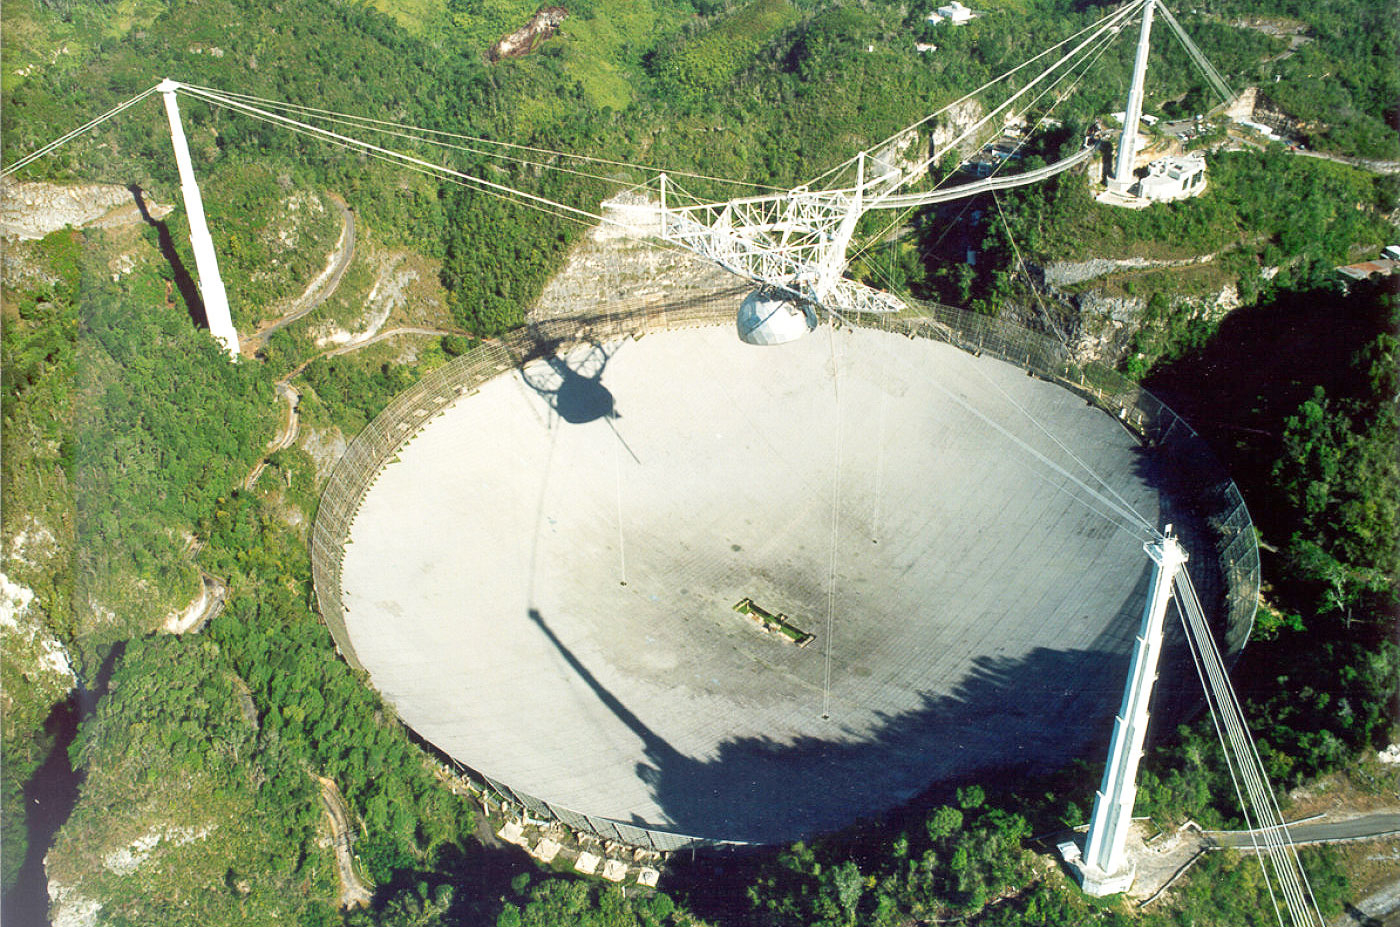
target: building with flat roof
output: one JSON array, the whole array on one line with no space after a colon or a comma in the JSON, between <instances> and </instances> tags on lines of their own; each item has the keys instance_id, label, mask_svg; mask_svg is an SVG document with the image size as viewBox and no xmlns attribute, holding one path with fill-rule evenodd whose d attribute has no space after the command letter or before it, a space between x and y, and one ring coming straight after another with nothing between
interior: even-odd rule
<instances>
[{"instance_id":1,"label":"building with flat roof","mask_svg":"<svg viewBox=\"0 0 1400 927\"><path fill-rule=\"evenodd\" d=\"M1148 175L1137 184L1137 196L1153 202L1171 201L1193 197L1204 191L1206 184L1206 162L1203 154L1198 151L1181 156L1170 156L1151 162L1148 166Z\"/></svg>"},{"instance_id":2,"label":"building with flat roof","mask_svg":"<svg viewBox=\"0 0 1400 927\"><path fill-rule=\"evenodd\" d=\"M927 21L933 23L948 21L955 25L965 24L975 15L971 9L966 7L957 0L952 0L951 3L938 7L936 11L928 15Z\"/></svg>"}]
</instances>

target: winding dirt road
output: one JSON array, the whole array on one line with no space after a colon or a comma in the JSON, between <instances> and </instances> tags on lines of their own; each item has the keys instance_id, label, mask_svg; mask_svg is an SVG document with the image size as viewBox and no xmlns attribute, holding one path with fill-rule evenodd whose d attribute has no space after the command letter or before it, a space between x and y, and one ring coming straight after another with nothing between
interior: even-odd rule
<instances>
[{"instance_id":1,"label":"winding dirt road","mask_svg":"<svg viewBox=\"0 0 1400 927\"><path fill-rule=\"evenodd\" d=\"M278 433L268 445L264 456L250 472L244 482L245 489L252 489L268 464L271 455L294 444L299 431L299 418L298 409L301 393L289 384L290 376L275 383L276 392L287 405L287 413L285 421Z\"/></svg>"},{"instance_id":2,"label":"winding dirt road","mask_svg":"<svg viewBox=\"0 0 1400 927\"><path fill-rule=\"evenodd\" d=\"M327 192L327 197L340 216L342 224L341 234L322 272L313 279L284 315L259 327L257 331L244 338L240 347L242 353L250 355L262 349L271 335L315 310L334 294L354 255L355 245L355 223L353 214L343 199L336 194Z\"/></svg>"},{"instance_id":3,"label":"winding dirt road","mask_svg":"<svg viewBox=\"0 0 1400 927\"><path fill-rule=\"evenodd\" d=\"M358 878L353 865L353 828L343 799L335 782L327 778L312 774L321 788L319 797L330 831L337 864L337 871L341 887L340 904L344 908L369 905L374 893Z\"/></svg>"}]
</instances>

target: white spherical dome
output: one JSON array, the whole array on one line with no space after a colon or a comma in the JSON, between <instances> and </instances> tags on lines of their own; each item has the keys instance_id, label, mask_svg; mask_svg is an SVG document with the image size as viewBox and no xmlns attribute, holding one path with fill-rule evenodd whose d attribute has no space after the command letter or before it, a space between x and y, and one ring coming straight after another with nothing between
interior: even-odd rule
<instances>
[{"instance_id":1,"label":"white spherical dome","mask_svg":"<svg viewBox=\"0 0 1400 927\"><path fill-rule=\"evenodd\" d=\"M816 328L815 313L799 305L796 301L762 290L756 290L742 301L737 314L736 324L740 339L749 344L762 345L775 345L789 342L799 339Z\"/></svg>"}]
</instances>

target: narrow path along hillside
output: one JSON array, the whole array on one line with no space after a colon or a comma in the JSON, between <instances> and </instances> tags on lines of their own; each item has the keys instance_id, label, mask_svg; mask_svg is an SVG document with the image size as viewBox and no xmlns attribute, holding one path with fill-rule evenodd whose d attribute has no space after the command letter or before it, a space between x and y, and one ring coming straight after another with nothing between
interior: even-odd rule
<instances>
[{"instance_id":1,"label":"narrow path along hillside","mask_svg":"<svg viewBox=\"0 0 1400 927\"><path fill-rule=\"evenodd\" d=\"M272 334L313 311L334 294L354 255L355 247L355 222L353 214L343 199L334 193L328 193L327 197L340 215L342 230L322 272L310 282L301 295L295 299L287 312L278 318L264 324L243 340L240 348L243 354L254 354L264 346Z\"/></svg>"},{"instance_id":2,"label":"narrow path along hillside","mask_svg":"<svg viewBox=\"0 0 1400 927\"><path fill-rule=\"evenodd\" d=\"M320 787L320 799L329 830L336 859L338 876L341 887L340 903L343 908L369 905L374 893L360 880L353 863L353 830L344 801L334 781L313 774Z\"/></svg>"}]
</instances>

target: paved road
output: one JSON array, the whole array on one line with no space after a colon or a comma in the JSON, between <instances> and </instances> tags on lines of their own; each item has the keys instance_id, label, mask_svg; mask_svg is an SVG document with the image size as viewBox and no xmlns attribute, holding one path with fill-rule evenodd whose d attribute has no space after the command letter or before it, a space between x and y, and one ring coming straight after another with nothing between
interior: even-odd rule
<instances>
[{"instance_id":1,"label":"paved road","mask_svg":"<svg viewBox=\"0 0 1400 927\"><path fill-rule=\"evenodd\" d=\"M1400 161L1391 161L1357 158L1300 148L1290 148L1289 152L1297 156L1326 160L1381 174L1391 174L1400 173ZM1261 150L1267 149L1272 142L1240 133L1229 136L1231 140Z\"/></svg>"},{"instance_id":2,"label":"paved road","mask_svg":"<svg viewBox=\"0 0 1400 927\"><path fill-rule=\"evenodd\" d=\"M1294 153L1301 156L1323 159L1356 167L1377 173L1388 174L1400 173L1400 161L1389 161L1357 158L1331 154L1317 151L1298 149Z\"/></svg>"},{"instance_id":3,"label":"paved road","mask_svg":"<svg viewBox=\"0 0 1400 927\"><path fill-rule=\"evenodd\" d=\"M1400 812L1378 812L1344 820L1307 822L1289 826L1289 834L1295 845L1327 843L1374 839L1400 834ZM1245 831L1209 832L1205 835L1215 846L1248 849L1252 847L1251 832Z\"/></svg>"}]
</instances>

